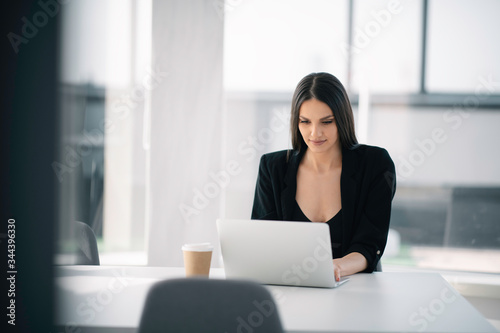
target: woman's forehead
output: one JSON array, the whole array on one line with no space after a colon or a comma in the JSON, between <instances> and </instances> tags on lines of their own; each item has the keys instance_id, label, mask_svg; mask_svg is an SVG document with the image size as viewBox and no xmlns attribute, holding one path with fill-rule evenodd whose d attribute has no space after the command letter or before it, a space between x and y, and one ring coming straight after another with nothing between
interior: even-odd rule
<instances>
[{"instance_id":1,"label":"woman's forehead","mask_svg":"<svg viewBox=\"0 0 500 333\"><path fill-rule=\"evenodd\" d=\"M300 116L312 119L321 119L327 117L334 116L332 111L327 104L316 99L309 99L311 100L304 101L301 106L299 110L299 116Z\"/></svg>"}]
</instances>

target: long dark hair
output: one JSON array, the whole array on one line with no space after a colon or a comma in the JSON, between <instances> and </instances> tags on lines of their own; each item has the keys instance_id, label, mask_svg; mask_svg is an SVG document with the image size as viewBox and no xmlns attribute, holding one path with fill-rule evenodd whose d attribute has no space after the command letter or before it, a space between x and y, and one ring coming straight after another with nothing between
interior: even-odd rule
<instances>
[{"instance_id":1,"label":"long dark hair","mask_svg":"<svg viewBox=\"0 0 500 333\"><path fill-rule=\"evenodd\" d=\"M291 110L291 119L290 124L292 143L292 148L300 153L306 146L298 127L299 121L299 114L300 108L303 102L314 98L328 105L332 111L337 127L340 142L343 148L350 149L358 144L355 134L354 119L350 102L347 94L341 82L334 76L328 73L321 72L319 73L312 73L304 77L298 84L293 95Z\"/></svg>"}]
</instances>

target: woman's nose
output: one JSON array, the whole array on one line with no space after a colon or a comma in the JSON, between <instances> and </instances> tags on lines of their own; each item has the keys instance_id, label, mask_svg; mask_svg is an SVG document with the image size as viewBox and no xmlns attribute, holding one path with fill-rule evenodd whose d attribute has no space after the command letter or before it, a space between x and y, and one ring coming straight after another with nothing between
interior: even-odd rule
<instances>
[{"instance_id":1,"label":"woman's nose","mask_svg":"<svg viewBox=\"0 0 500 333\"><path fill-rule=\"evenodd\" d=\"M320 137L321 135L321 131L320 126L314 124L312 125L311 136L314 137Z\"/></svg>"}]
</instances>

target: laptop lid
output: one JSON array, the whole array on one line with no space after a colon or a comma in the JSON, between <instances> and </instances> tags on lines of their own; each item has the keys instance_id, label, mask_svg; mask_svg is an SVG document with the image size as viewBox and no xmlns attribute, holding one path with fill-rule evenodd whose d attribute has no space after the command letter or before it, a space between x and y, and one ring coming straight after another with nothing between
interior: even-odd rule
<instances>
[{"instance_id":1,"label":"laptop lid","mask_svg":"<svg viewBox=\"0 0 500 333\"><path fill-rule=\"evenodd\" d=\"M330 241L329 226L324 223L252 220L218 219L217 224L226 278L234 278L253 279L265 284L319 287L334 287L338 285L334 278L331 247Z\"/></svg>"}]
</instances>

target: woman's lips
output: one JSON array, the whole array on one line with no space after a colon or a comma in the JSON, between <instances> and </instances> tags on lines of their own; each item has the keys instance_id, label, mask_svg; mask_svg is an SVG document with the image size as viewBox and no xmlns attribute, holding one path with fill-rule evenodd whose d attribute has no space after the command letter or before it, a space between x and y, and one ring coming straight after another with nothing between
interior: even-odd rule
<instances>
[{"instance_id":1,"label":"woman's lips","mask_svg":"<svg viewBox=\"0 0 500 333\"><path fill-rule=\"evenodd\" d=\"M327 141L325 140L310 140L310 141L313 145L317 145L317 146L321 145L325 142Z\"/></svg>"}]
</instances>

